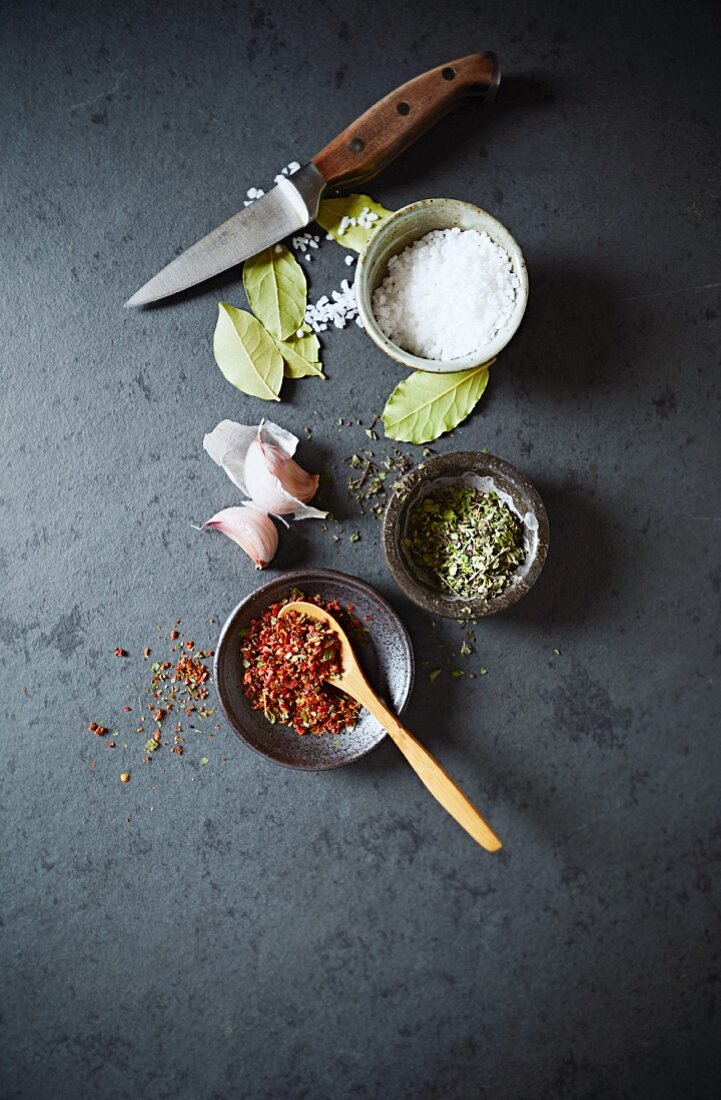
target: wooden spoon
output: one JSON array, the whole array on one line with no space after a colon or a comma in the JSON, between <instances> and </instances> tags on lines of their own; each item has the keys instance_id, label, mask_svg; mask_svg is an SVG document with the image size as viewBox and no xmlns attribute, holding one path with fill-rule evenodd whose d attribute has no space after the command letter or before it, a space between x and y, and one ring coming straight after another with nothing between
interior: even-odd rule
<instances>
[{"instance_id":1,"label":"wooden spoon","mask_svg":"<svg viewBox=\"0 0 721 1100\"><path fill-rule=\"evenodd\" d=\"M489 851L498 851L502 846L501 840L439 763L400 722L378 697L367 681L358 663L350 641L337 620L323 608L304 601L294 601L285 605L278 614L282 616L292 611L326 623L334 630L340 642L341 674L327 678L333 685L346 693L368 710L388 733L426 787L435 798L475 841Z\"/></svg>"}]
</instances>

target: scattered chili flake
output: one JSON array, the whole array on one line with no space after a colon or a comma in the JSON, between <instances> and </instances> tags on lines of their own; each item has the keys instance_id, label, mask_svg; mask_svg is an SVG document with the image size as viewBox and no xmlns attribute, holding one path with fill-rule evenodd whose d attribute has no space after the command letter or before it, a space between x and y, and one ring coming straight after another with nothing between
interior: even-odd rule
<instances>
[{"instance_id":1,"label":"scattered chili flake","mask_svg":"<svg viewBox=\"0 0 721 1100\"><path fill-rule=\"evenodd\" d=\"M128 655L127 651L119 647L114 650L114 655L117 657L127 657Z\"/></svg>"},{"instance_id":2,"label":"scattered chili flake","mask_svg":"<svg viewBox=\"0 0 721 1100\"><path fill-rule=\"evenodd\" d=\"M130 779L130 774L129 772L125 772L120 774L120 779L121 783L128 783Z\"/></svg>"},{"instance_id":3,"label":"scattered chili flake","mask_svg":"<svg viewBox=\"0 0 721 1100\"><path fill-rule=\"evenodd\" d=\"M304 599L324 608L343 621L349 621L352 627L360 627L359 621L334 600L326 602L319 596L309 597L294 592L288 599L271 605L260 617L251 622L241 647L244 691L254 709L263 711L268 722L288 724L300 735L310 732L315 735L336 734L356 724L360 705L327 682L329 676L337 675L341 671L339 645L335 632L326 624L292 612L282 618L277 617L282 606L294 599Z\"/></svg>"},{"instance_id":4,"label":"scattered chili flake","mask_svg":"<svg viewBox=\"0 0 721 1100\"><path fill-rule=\"evenodd\" d=\"M151 654L152 650L148 647L145 647L143 651L143 656L144 660L147 660Z\"/></svg>"},{"instance_id":5,"label":"scattered chili flake","mask_svg":"<svg viewBox=\"0 0 721 1100\"><path fill-rule=\"evenodd\" d=\"M93 731L95 735L99 737L105 735L107 732L107 728L101 725L97 725Z\"/></svg>"},{"instance_id":6,"label":"scattered chili flake","mask_svg":"<svg viewBox=\"0 0 721 1100\"><path fill-rule=\"evenodd\" d=\"M93 721L89 723L88 727L89 731L94 732L97 730L97 723Z\"/></svg>"},{"instance_id":7,"label":"scattered chili flake","mask_svg":"<svg viewBox=\"0 0 721 1100\"><path fill-rule=\"evenodd\" d=\"M191 640L186 640L184 644L186 649L190 651L192 651L194 647L194 642Z\"/></svg>"},{"instance_id":8,"label":"scattered chili flake","mask_svg":"<svg viewBox=\"0 0 721 1100\"><path fill-rule=\"evenodd\" d=\"M172 630L170 633L170 639L172 640L176 640L179 636L179 632L176 630Z\"/></svg>"},{"instance_id":9,"label":"scattered chili flake","mask_svg":"<svg viewBox=\"0 0 721 1100\"><path fill-rule=\"evenodd\" d=\"M116 746L116 742L112 741L109 741L106 747L109 749L114 749Z\"/></svg>"},{"instance_id":10,"label":"scattered chili flake","mask_svg":"<svg viewBox=\"0 0 721 1100\"><path fill-rule=\"evenodd\" d=\"M177 755L182 756L184 751L183 745L176 744L175 746L171 748L171 752Z\"/></svg>"},{"instance_id":11,"label":"scattered chili flake","mask_svg":"<svg viewBox=\"0 0 721 1100\"><path fill-rule=\"evenodd\" d=\"M127 705L123 707L124 712L131 712L132 708L129 706Z\"/></svg>"}]
</instances>

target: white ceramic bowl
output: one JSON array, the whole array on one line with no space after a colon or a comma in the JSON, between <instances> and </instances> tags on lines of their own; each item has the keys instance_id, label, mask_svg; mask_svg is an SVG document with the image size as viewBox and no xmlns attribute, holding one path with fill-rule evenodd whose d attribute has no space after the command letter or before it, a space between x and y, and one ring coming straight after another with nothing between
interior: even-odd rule
<instances>
[{"instance_id":1,"label":"white ceramic bowl","mask_svg":"<svg viewBox=\"0 0 721 1100\"><path fill-rule=\"evenodd\" d=\"M422 200L401 208L386 218L370 238L358 261L355 279L355 288L359 314L367 333L378 347L394 360L411 369L447 373L470 369L490 360L506 347L520 325L528 300L528 276L524 258L519 246L508 230L488 212L472 204L457 200L440 198ZM388 260L419 238L434 230L453 228L483 230L508 253L519 282L514 309L508 321L492 341L466 356L448 360L426 359L406 351L389 340L376 321L372 307L373 293L387 275Z\"/></svg>"}]
</instances>

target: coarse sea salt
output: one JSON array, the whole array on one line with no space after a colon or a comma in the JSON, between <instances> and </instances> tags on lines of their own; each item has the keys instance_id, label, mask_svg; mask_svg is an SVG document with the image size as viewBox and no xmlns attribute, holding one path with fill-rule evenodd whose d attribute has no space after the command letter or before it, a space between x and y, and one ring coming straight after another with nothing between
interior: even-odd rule
<instances>
[{"instance_id":1,"label":"coarse sea salt","mask_svg":"<svg viewBox=\"0 0 721 1100\"><path fill-rule=\"evenodd\" d=\"M489 344L512 316L520 283L508 254L487 233L455 228L431 231L388 261L388 273L373 295L374 316L385 335L398 346L420 357L445 361L469 355Z\"/></svg>"},{"instance_id":2,"label":"coarse sea salt","mask_svg":"<svg viewBox=\"0 0 721 1100\"><path fill-rule=\"evenodd\" d=\"M356 324L363 328L358 312L354 287L346 279L342 279L340 290L333 290L330 296L324 295L319 298L316 303L309 303L306 310L305 320L316 333L325 332L331 324L338 329L344 328L350 321L355 320Z\"/></svg>"}]
</instances>

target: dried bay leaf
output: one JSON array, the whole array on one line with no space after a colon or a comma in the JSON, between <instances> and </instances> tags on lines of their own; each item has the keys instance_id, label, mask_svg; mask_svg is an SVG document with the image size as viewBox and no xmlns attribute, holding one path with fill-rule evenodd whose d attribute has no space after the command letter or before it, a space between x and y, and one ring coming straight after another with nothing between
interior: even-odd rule
<instances>
[{"instance_id":1,"label":"dried bay leaf","mask_svg":"<svg viewBox=\"0 0 721 1100\"><path fill-rule=\"evenodd\" d=\"M442 434L453 429L470 414L485 390L488 380L488 369L495 359L466 371L443 374L415 371L398 385L391 394L382 415L386 436L396 440L420 444L435 440Z\"/></svg>"},{"instance_id":2,"label":"dried bay leaf","mask_svg":"<svg viewBox=\"0 0 721 1100\"><path fill-rule=\"evenodd\" d=\"M306 306L306 281L304 272L292 253L284 245L274 245L246 261L243 267L243 284L251 309L258 319L273 336L283 340L287 338L299 328L304 321Z\"/></svg>"},{"instance_id":3,"label":"dried bay leaf","mask_svg":"<svg viewBox=\"0 0 721 1100\"><path fill-rule=\"evenodd\" d=\"M266 400L279 400L278 395L283 381L283 359L272 338L257 319L248 312L221 302L214 336L213 349L216 362L227 380L242 392Z\"/></svg>"},{"instance_id":4,"label":"dried bay leaf","mask_svg":"<svg viewBox=\"0 0 721 1100\"><path fill-rule=\"evenodd\" d=\"M360 252L374 231L391 212L365 195L353 194L351 195L321 200L316 222L339 243L350 250ZM340 227L344 216L357 220L365 208L379 217L368 227L357 225L349 225L340 233Z\"/></svg>"},{"instance_id":5,"label":"dried bay leaf","mask_svg":"<svg viewBox=\"0 0 721 1100\"><path fill-rule=\"evenodd\" d=\"M320 352L320 344L315 334L311 334L300 337L294 337L286 341L275 341L279 351L283 357L285 366L284 371L285 377L297 379L310 376L325 378L319 356Z\"/></svg>"}]
</instances>

